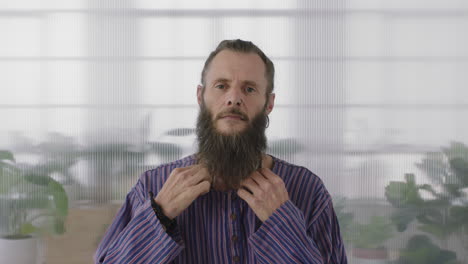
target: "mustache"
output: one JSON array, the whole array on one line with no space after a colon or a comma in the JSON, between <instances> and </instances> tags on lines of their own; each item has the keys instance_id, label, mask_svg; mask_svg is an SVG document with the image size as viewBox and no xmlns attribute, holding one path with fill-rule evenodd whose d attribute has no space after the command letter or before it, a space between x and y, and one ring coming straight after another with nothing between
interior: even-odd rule
<instances>
[{"instance_id":1,"label":"mustache","mask_svg":"<svg viewBox=\"0 0 468 264\"><path fill-rule=\"evenodd\" d=\"M217 120L229 115L235 115L239 116L242 120L247 121L249 121L249 119L247 115L239 109L233 108L232 109L225 111L222 112L217 114L215 119Z\"/></svg>"}]
</instances>

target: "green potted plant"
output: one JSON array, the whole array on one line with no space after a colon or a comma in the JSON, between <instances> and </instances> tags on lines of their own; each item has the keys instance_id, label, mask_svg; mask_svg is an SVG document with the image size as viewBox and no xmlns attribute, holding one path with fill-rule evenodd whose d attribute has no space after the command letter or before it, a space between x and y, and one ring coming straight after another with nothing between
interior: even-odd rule
<instances>
[{"instance_id":1,"label":"green potted plant","mask_svg":"<svg viewBox=\"0 0 468 264\"><path fill-rule=\"evenodd\" d=\"M461 263L456 260L456 256L455 252L447 250L443 250L433 243L428 236L424 235L415 235L408 240L407 247L401 250L399 259L394 264L456 264Z\"/></svg>"},{"instance_id":2,"label":"green potted plant","mask_svg":"<svg viewBox=\"0 0 468 264\"><path fill-rule=\"evenodd\" d=\"M352 226L352 234L350 241L353 246L352 255L354 258L359 259L359 263L364 263L369 260L373 263L385 263L388 259L388 251L384 244L384 243L393 236L393 227L390 221L386 218L382 216L377 216L375 215L371 217L369 222L365 224L355 223Z\"/></svg>"},{"instance_id":3,"label":"green potted plant","mask_svg":"<svg viewBox=\"0 0 468 264\"><path fill-rule=\"evenodd\" d=\"M64 224L68 211L68 199L66 193L61 184L56 181L48 175L37 173L33 170L18 166L13 155L10 151L0 151L0 236L0 263L5 263L26 264L35 263L40 260L39 239L39 235L44 234L60 234L65 231Z\"/></svg>"},{"instance_id":4,"label":"green potted plant","mask_svg":"<svg viewBox=\"0 0 468 264\"><path fill-rule=\"evenodd\" d=\"M352 234L353 234L352 230L353 226L354 213L346 211L346 202L347 198L343 197L335 197L333 200L333 204L336 215L339 223L341 235L346 247L348 248L348 246L351 242Z\"/></svg>"},{"instance_id":5,"label":"green potted plant","mask_svg":"<svg viewBox=\"0 0 468 264\"><path fill-rule=\"evenodd\" d=\"M468 203L466 191L468 187L468 147L461 142L452 142L449 147L443 147L440 151L427 153L420 163L415 164L430 180L431 184L417 184L415 175L411 173L405 174L405 181L392 181L386 186L385 195L390 204L396 209L391 217L399 232L404 232L412 221L417 221L418 229L437 238L442 241L447 241L451 235L458 236L468 249L466 240L468 224ZM425 243L419 243L417 254L433 253L431 242L420 238L414 241L421 241ZM403 251L409 257L424 259L425 257L420 255L416 256L411 255L408 248Z\"/></svg>"}]
</instances>

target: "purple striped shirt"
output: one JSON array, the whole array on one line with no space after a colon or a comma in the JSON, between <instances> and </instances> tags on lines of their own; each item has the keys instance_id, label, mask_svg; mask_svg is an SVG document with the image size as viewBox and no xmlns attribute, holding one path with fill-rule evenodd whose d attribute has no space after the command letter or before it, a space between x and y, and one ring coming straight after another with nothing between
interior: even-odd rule
<instances>
[{"instance_id":1,"label":"purple striped shirt","mask_svg":"<svg viewBox=\"0 0 468 264\"><path fill-rule=\"evenodd\" d=\"M208 193L199 197L183 212L177 218L176 232L170 235L166 233L152 209L148 192L152 190L155 194L160 190L174 168L192 165L196 162L194 155L158 167L144 173L128 194L124 203L102 240L94 257L96 263L256 263L300 263L329 264L347 263L346 255L331 198L320 179L306 168L290 164L273 156L274 166L271 170L282 178L288 191L290 199L277 210L263 224L256 216L245 201L238 197L235 191L224 192L212 190Z\"/></svg>"}]
</instances>

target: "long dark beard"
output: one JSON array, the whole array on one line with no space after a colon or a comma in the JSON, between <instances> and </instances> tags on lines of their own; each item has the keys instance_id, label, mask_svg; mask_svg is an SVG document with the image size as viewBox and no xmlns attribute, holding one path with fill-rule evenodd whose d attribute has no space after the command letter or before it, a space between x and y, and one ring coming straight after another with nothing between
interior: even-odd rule
<instances>
[{"instance_id":1,"label":"long dark beard","mask_svg":"<svg viewBox=\"0 0 468 264\"><path fill-rule=\"evenodd\" d=\"M253 172L261 166L262 156L267 146L267 139L265 133L267 121L267 117L265 109L255 116L245 129L241 132L229 135L223 134L216 130L215 123L213 116L203 103L200 110L197 120L196 130L198 142L198 156L199 162L205 165L211 175L216 179L221 179L227 189L238 189L241 181L245 179Z\"/></svg>"}]
</instances>

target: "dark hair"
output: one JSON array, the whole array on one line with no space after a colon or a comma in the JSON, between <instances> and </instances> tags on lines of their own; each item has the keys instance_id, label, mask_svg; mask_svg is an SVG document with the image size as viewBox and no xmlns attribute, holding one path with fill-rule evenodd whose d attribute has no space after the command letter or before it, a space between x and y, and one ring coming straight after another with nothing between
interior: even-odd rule
<instances>
[{"instance_id":1,"label":"dark hair","mask_svg":"<svg viewBox=\"0 0 468 264\"><path fill-rule=\"evenodd\" d=\"M267 95L273 92L274 86L274 65L272 61L265 55L263 51L250 41L246 41L238 39L234 40L224 40L220 42L214 51L212 51L205 62L204 67L202 71L201 78L201 82L204 87L205 85L205 79L206 73L211 62L218 53L224 50L227 50L244 53L254 53L258 55L262 60L265 64L265 76L267 80Z\"/></svg>"}]
</instances>

